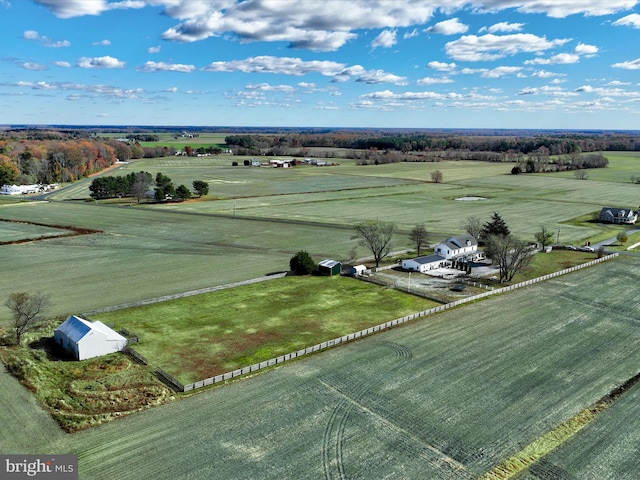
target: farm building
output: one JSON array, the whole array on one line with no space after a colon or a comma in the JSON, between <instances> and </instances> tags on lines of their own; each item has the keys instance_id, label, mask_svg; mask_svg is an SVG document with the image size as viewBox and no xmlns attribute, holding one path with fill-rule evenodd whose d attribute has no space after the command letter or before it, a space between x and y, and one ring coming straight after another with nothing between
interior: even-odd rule
<instances>
[{"instance_id":1,"label":"farm building","mask_svg":"<svg viewBox=\"0 0 640 480\"><path fill-rule=\"evenodd\" d=\"M471 235L466 234L455 237L450 237L442 243L438 244L434 247L434 253L443 257L448 260L470 261L474 261L484 258L483 252L477 250L478 244L477 240Z\"/></svg>"},{"instance_id":2,"label":"farm building","mask_svg":"<svg viewBox=\"0 0 640 480\"><path fill-rule=\"evenodd\" d=\"M318 263L318 272L322 275L339 275L341 272L341 268L342 266L340 262L333 260L329 259L325 259Z\"/></svg>"},{"instance_id":3,"label":"farm building","mask_svg":"<svg viewBox=\"0 0 640 480\"><path fill-rule=\"evenodd\" d=\"M402 268L406 270L416 271L422 273L435 269L445 267L448 265L447 259L440 255L434 254L435 255L422 256L410 259L406 259L402 260Z\"/></svg>"},{"instance_id":4,"label":"farm building","mask_svg":"<svg viewBox=\"0 0 640 480\"><path fill-rule=\"evenodd\" d=\"M99 321L89 321L78 316L72 315L59 326L54 332L54 339L57 344L70 353L78 360L82 360L121 351L127 344L127 339Z\"/></svg>"},{"instance_id":5,"label":"farm building","mask_svg":"<svg viewBox=\"0 0 640 480\"><path fill-rule=\"evenodd\" d=\"M637 219L637 213L630 209L626 209L603 207L599 215L599 221L604 222L610 223L625 224L632 224L636 223Z\"/></svg>"},{"instance_id":6,"label":"farm building","mask_svg":"<svg viewBox=\"0 0 640 480\"><path fill-rule=\"evenodd\" d=\"M402 261L402 269L424 273L431 270L452 266L457 262L471 262L480 260L484 258L484 252L477 250L478 244L476 239L470 235L467 234L455 237L451 237L435 246L433 255L423 256L410 259L406 259Z\"/></svg>"},{"instance_id":7,"label":"farm building","mask_svg":"<svg viewBox=\"0 0 640 480\"><path fill-rule=\"evenodd\" d=\"M349 268L349 273L350 275L359 276L365 274L367 271L367 267L364 265L354 265Z\"/></svg>"}]
</instances>

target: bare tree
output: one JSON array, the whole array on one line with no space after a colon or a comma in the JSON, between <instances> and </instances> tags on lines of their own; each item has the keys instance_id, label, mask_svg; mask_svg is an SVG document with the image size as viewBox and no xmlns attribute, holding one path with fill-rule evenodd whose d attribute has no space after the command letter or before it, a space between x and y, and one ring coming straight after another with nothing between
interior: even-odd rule
<instances>
[{"instance_id":1,"label":"bare tree","mask_svg":"<svg viewBox=\"0 0 640 480\"><path fill-rule=\"evenodd\" d=\"M465 225L465 229L468 234L472 236L477 240L479 240L480 234L482 230L483 225L480 219L474 216L468 217Z\"/></svg>"},{"instance_id":2,"label":"bare tree","mask_svg":"<svg viewBox=\"0 0 640 480\"><path fill-rule=\"evenodd\" d=\"M588 173L587 171L583 169L579 169L574 172L574 177L579 180L587 180L588 178Z\"/></svg>"},{"instance_id":3,"label":"bare tree","mask_svg":"<svg viewBox=\"0 0 640 480\"><path fill-rule=\"evenodd\" d=\"M15 292L10 294L5 304L11 311L13 316L13 326L16 338L16 344L20 345L23 334L27 331L33 329L44 321L46 310L51 306L50 296L41 293L31 294L24 292Z\"/></svg>"},{"instance_id":4,"label":"bare tree","mask_svg":"<svg viewBox=\"0 0 640 480\"><path fill-rule=\"evenodd\" d=\"M424 224L420 224L415 226L410 232L409 237L411 241L416 247L417 252L417 256L421 256L420 255L421 248L427 246L426 239L427 241L427 232Z\"/></svg>"},{"instance_id":5,"label":"bare tree","mask_svg":"<svg viewBox=\"0 0 640 480\"><path fill-rule=\"evenodd\" d=\"M510 282L516 274L525 270L529 267L532 259L532 252L526 243L515 238L510 235L490 235L486 241L485 254L498 266L500 274L500 283Z\"/></svg>"},{"instance_id":6,"label":"bare tree","mask_svg":"<svg viewBox=\"0 0 640 480\"><path fill-rule=\"evenodd\" d=\"M545 225L541 225L538 230L535 234L535 238L537 242L541 244L541 250L544 251L546 246L552 244L555 233L547 228Z\"/></svg>"},{"instance_id":7,"label":"bare tree","mask_svg":"<svg viewBox=\"0 0 640 480\"><path fill-rule=\"evenodd\" d=\"M372 221L367 221L354 225L355 232L352 238L358 239L360 245L370 250L373 255L377 268L379 265L380 261L389 254L392 246L391 241L396 229L396 225L388 222Z\"/></svg>"},{"instance_id":8,"label":"bare tree","mask_svg":"<svg viewBox=\"0 0 640 480\"><path fill-rule=\"evenodd\" d=\"M431 173L431 179L433 183L443 183L443 175L441 171L437 170Z\"/></svg>"}]
</instances>

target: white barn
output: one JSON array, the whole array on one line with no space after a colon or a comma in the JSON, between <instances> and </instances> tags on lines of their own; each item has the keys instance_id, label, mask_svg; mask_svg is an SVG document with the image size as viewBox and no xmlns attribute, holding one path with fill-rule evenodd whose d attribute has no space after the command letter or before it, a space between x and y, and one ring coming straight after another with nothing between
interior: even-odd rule
<instances>
[{"instance_id":1,"label":"white barn","mask_svg":"<svg viewBox=\"0 0 640 480\"><path fill-rule=\"evenodd\" d=\"M57 344L72 354L78 360L83 360L120 351L126 347L127 343L127 339L99 321L89 321L73 314L59 326L54 332L54 339Z\"/></svg>"}]
</instances>

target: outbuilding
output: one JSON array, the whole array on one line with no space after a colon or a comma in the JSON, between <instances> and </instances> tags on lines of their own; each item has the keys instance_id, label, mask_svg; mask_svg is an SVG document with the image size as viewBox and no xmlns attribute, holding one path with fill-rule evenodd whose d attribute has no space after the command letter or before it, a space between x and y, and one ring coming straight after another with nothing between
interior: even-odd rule
<instances>
[{"instance_id":1,"label":"outbuilding","mask_svg":"<svg viewBox=\"0 0 640 480\"><path fill-rule=\"evenodd\" d=\"M422 273L447 266L447 259L440 255L433 254L433 255L424 256L407 259L402 260L402 267L404 270L415 271Z\"/></svg>"},{"instance_id":2,"label":"outbuilding","mask_svg":"<svg viewBox=\"0 0 640 480\"><path fill-rule=\"evenodd\" d=\"M354 265L349 268L349 274L355 276L359 276L364 275L367 271L367 267L364 265Z\"/></svg>"},{"instance_id":3,"label":"outbuilding","mask_svg":"<svg viewBox=\"0 0 640 480\"><path fill-rule=\"evenodd\" d=\"M59 326L54 332L54 337L55 343L71 354L77 360L83 360L120 351L126 347L127 343L127 339L106 325L99 321L89 321L76 315L72 315Z\"/></svg>"},{"instance_id":4,"label":"outbuilding","mask_svg":"<svg viewBox=\"0 0 640 480\"><path fill-rule=\"evenodd\" d=\"M319 274L324 275L339 275L341 272L341 268L342 266L340 262L330 259L325 259L318 263L318 270Z\"/></svg>"}]
</instances>

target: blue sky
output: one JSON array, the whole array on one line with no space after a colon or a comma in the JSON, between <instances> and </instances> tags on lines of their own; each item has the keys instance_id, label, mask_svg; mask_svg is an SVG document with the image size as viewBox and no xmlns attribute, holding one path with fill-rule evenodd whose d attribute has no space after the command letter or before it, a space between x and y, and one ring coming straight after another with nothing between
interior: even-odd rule
<instances>
[{"instance_id":1,"label":"blue sky","mask_svg":"<svg viewBox=\"0 0 640 480\"><path fill-rule=\"evenodd\" d=\"M426 128L495 128L640 129L640 1L632 0L243 0L0 0L0 43L0 124L176 125Z\"/></svg>"}]
</instances>

